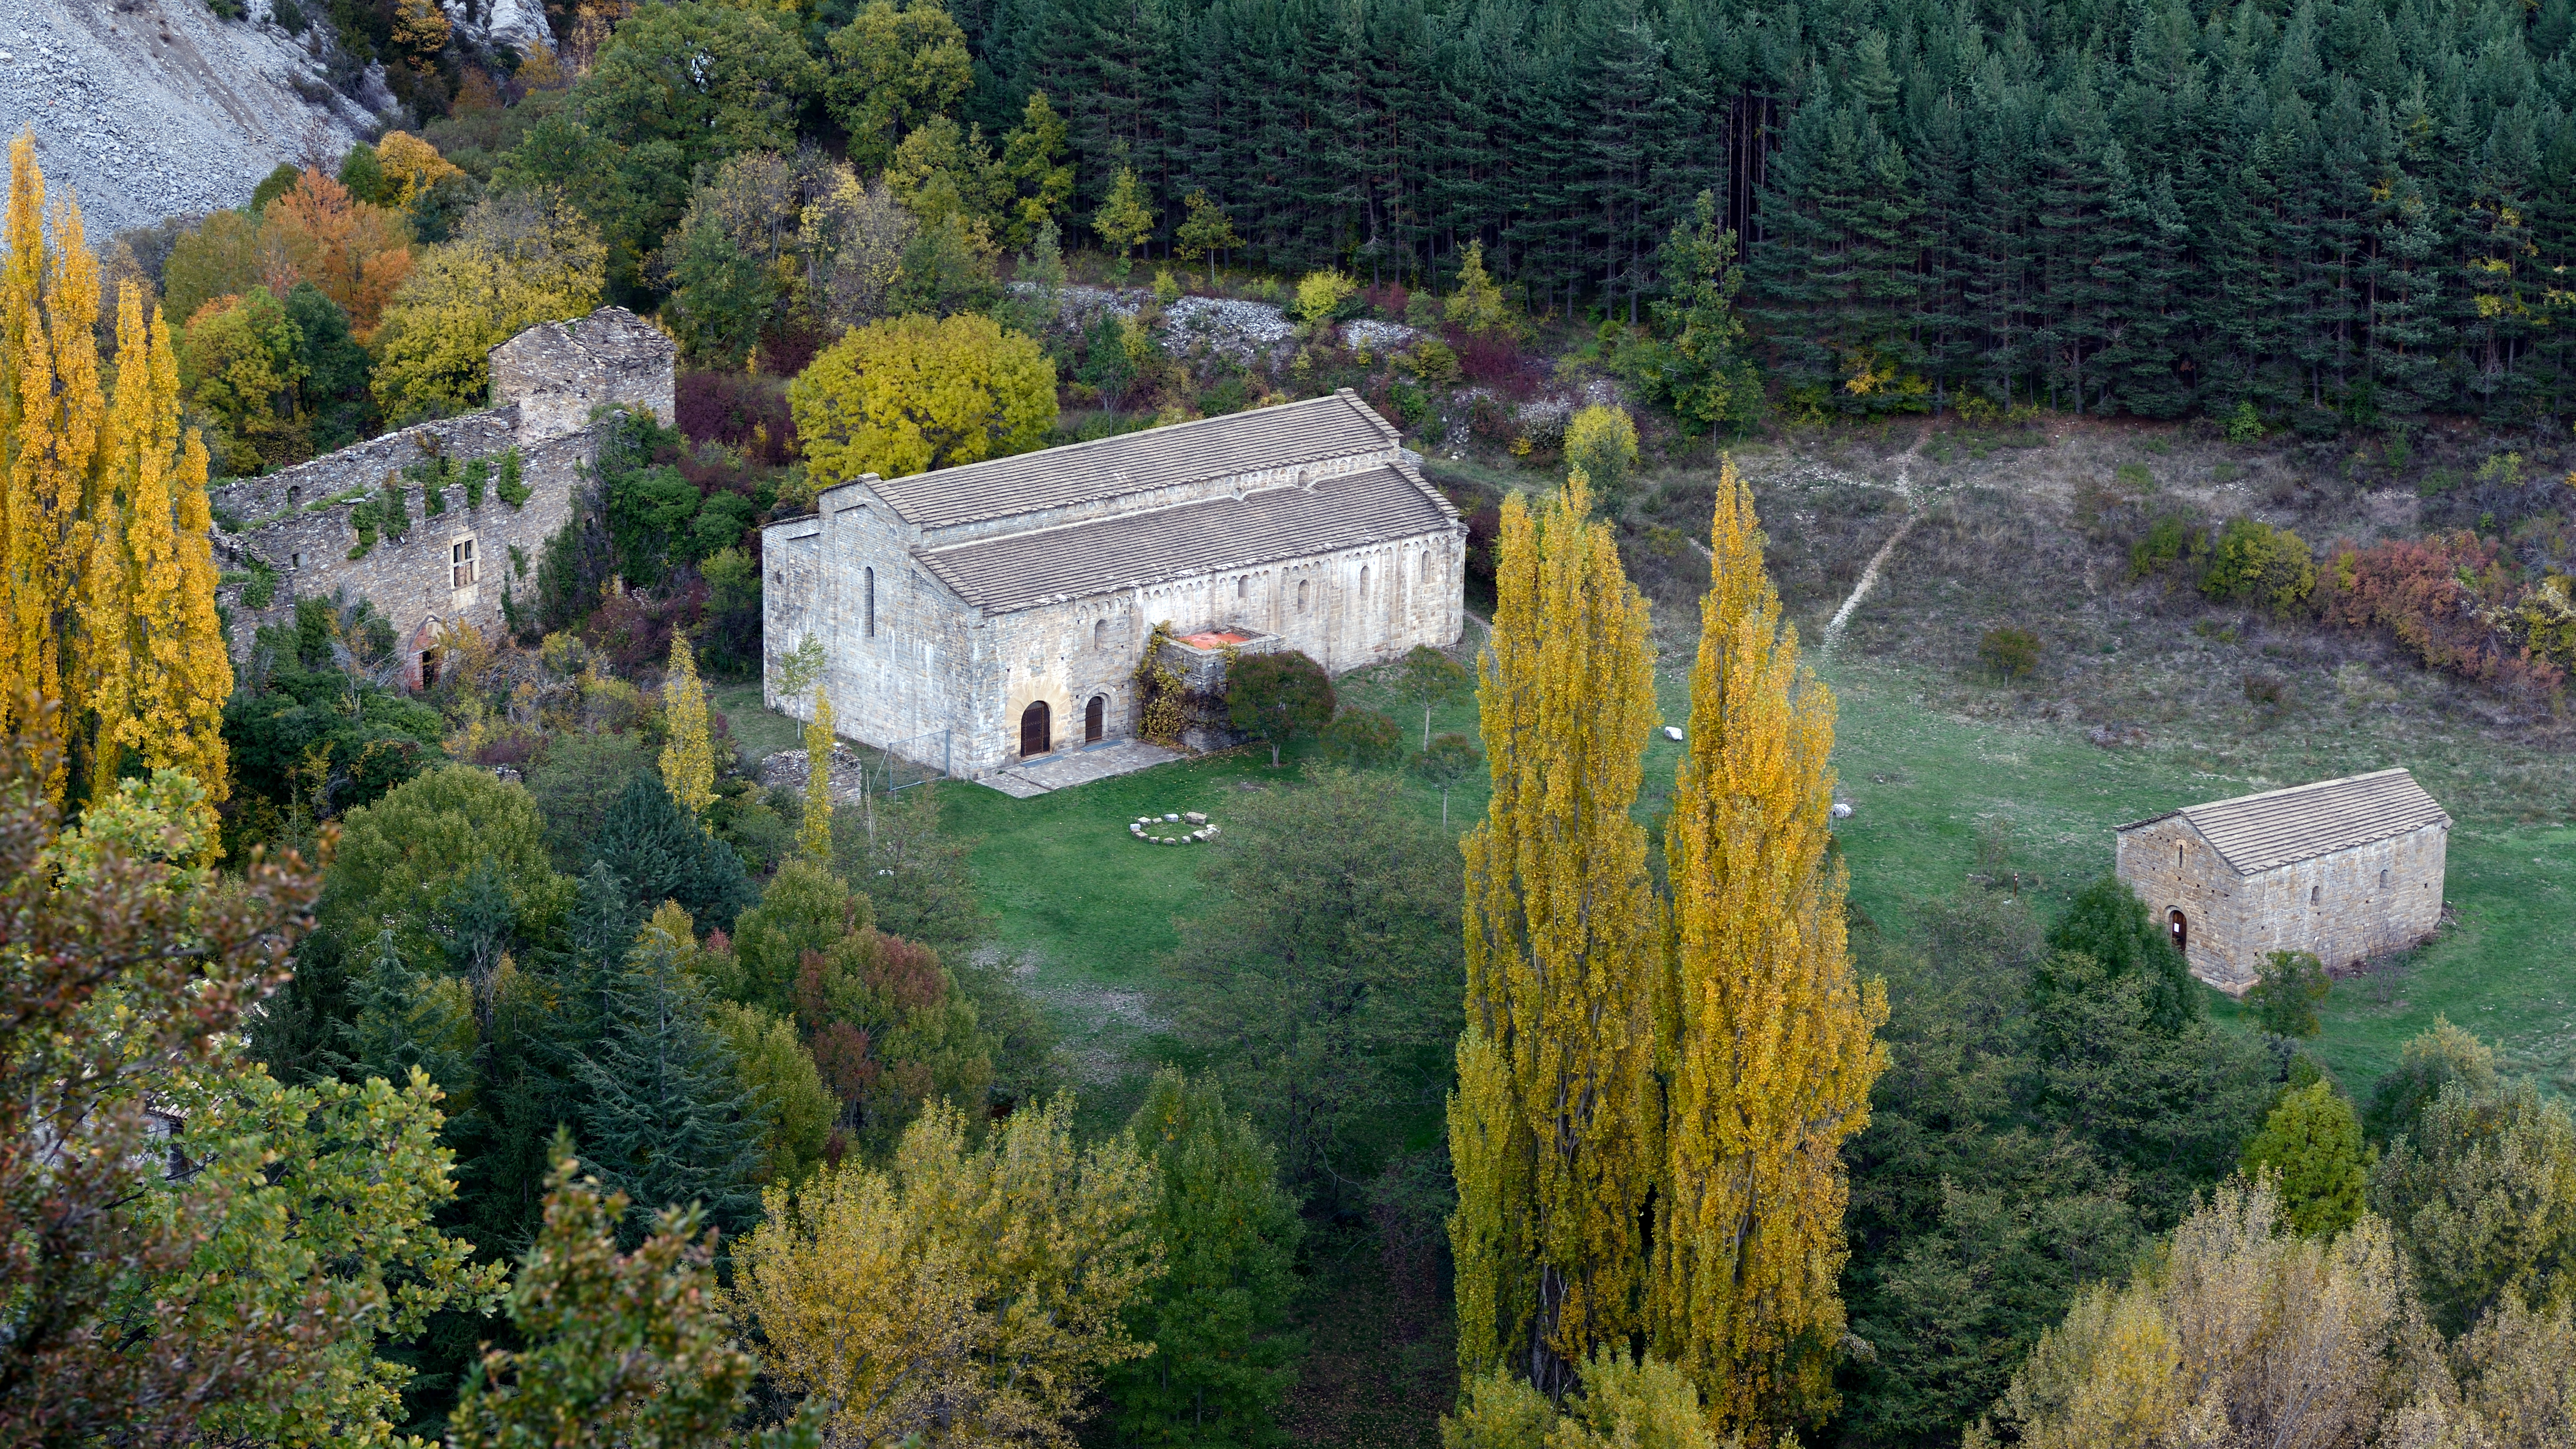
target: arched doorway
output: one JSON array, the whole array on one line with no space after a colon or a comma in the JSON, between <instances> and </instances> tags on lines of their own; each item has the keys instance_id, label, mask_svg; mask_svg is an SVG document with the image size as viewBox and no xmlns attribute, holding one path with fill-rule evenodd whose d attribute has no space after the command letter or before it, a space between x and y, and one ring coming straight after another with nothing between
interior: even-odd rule
<instances>
[{"instance_id":1,"label":"arched doorway","mask_svg":"<svg viewBox=\"0 0 2576 1449\"><path fill-rule=\"evenodd\" d=\"M1100 743L1105 737L1106 695L1095 695L1086 703L1084 720L1085 744Z\"/></svg>"},{"instance_id":2,"label":"arched doorway","mask_svg":"<svg viewBox=\"0 0 2576 1449\"><path fill-rule=\"evenodd\" d=\"M2169 909L2168 919L2169 935L2172 944L2177 953L2187 953L2188 924L2184 912L2178 908Z\"/></svg>"},{"instance_id":3,"label":"arched doorway","mask_svg":"<svg viewBox=\"0 0 2576 1449\"><path fill-rule=\"evenodd\" d=\"M1021 754L1024 759L1051 752L1051 729L1049 708L1046 702L1038 701L1028 706L1021 718Z\"/></svg>"}]
</instances>

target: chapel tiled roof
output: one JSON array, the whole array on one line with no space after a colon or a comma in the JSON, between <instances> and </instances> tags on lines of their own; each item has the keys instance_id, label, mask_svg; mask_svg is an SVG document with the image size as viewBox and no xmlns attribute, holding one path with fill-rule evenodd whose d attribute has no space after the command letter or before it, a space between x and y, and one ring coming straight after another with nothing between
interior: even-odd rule
<instances>
[{"instance_id":1,"label":"chapel tiled roof","mask_svg":"<svg viewBox=\"0 0 2576 1449\"><path fill-rule=\"evenodd\" d=\"M870 485L904 521L927 528L965 524L1256 471L1286 467L1386 449L1398 440L1393 428L1346 389L1334 395L1179 424L877 482Z\"/></svg>"},{"instance_id":2,"label":"chapel tiled roof","mask_svg":"<svg viewBox=\"0 0 2576 1449\"><path fill-rule=\"evenodd\" d=\"M1394 465L1318 479L1311 488L1291 485L1074 524L920 550L916 555L937 578L978 610L1002 614L1056 599L1072 599L1454 529L1454 511Z\"/></svg>"},{"instance_id":3,"label":"chapel tiled roof","mask_svg":"<svg viewBox=\"0 0 2576 1449\"><path fill-rule=\"evenodd\" d=\"M2179 816L2190 823L2236 872L2249 875L2406 833L2430 825L2448 826L2452 821L2438 804L2402 767L2192 806L2118 827L2123 832Z\"/></svg>"}]
</instances>

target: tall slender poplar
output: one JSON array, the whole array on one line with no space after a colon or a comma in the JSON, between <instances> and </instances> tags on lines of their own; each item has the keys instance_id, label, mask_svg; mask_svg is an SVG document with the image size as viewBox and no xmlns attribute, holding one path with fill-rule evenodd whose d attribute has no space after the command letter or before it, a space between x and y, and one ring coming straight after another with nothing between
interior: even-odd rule
<instances>
[{"instance_id":1,"label":"tall slender poplar","mask_svg":"<svg viewBox=\"0 0 2576 1449\"><path fill-rule=\"evenodd\" d=\"M828 861L831 856L831 799L829 765L834 743L834 725L828 691L817 689L813 716L805 731L805 745L808 761L808 779L800 828L800 848L813 860Z\"/></svg>"},{"instance_id":2,"label":"tall slender poplar","mask_svg":"<svg viewBox=\"0 0 2576 1449\"><path fill-rule=\"evenodd\" d=\"M662 775L673 799L702 823L714 799L714 767L706 695L694 663L694 651L684 635L674 632L664 685L667 740L659 762Z\"/></svg>"},{"instance_id":3,"label":"tall slender poplar","mask_svg":"<svg viewBox=\"0 0 2576 1449\"><path fill-rule=\"evenodd\" d=\"M1494 791L1488 817L1465 837L1467 1010L1449 1119L1459 1205L1451 1220L1462 1367L1470 1377L1508 1363L1548 1394L1562 1394L1589 1348L1641 1330L1648 1251L1640 1223L1659 1149L1647 1100L1658 945L1644 831L1630 816L1655 715L1645 602L1623 575L1608 526L1590 520L1589 485L1580 470L1534 513L1517 497L1506 501L1497 553L1498 604L1489 655L1481 662L1480 708Z\"/></svg>"},{"instance_id":4,"label":"tall slender poplar","mask_svg":"<svg viewBox=\"0 0 2576 1449\"><path fill-rule=\"evenodd\" d=\"M217 580L211 553L207 450L195 432L180 429L176 351L166 320L155 306L147 322L141 286L129 280L120 286L118 373L104 480L88 516L92 607L75 656L86 663L73 677L92 688L97 725L92 794L114 778L127 751L148 768L175 767L198 779L214 802L228 796L228 755L221 731L223 706L233 687L232 673L213 598ZM126 590L121 614L103 611L99 603L110 571L121 574Z\"/></svg>"},{"instance_id":5,"label":"tall slender poplar","mask_svg":"<svg viewBox=\"0 0 2576 1449\"><path fill-rule=\"evenodd\" d=\"M1678 768L1665 854L1671 890L1658 1071L1665 1093L1652 1277L1646 1298L1653 1350L1699 1382L1718 1433L1746 1430L1748 1442L1831 1407L1830 1367L1845 1323L1836 1285L1847 1252L1842 1220L1848 1192L1839 1146L1867 1124L1869 1092L1886 1059L1874 1033L1887 1017L1883 986L1855 978L1844 934L1845 869L1829 856L1833 698L1800 659L1767 574L1752 496L1729 459L1721 466L1686 755Z\"/></svg>"}]
</instances>

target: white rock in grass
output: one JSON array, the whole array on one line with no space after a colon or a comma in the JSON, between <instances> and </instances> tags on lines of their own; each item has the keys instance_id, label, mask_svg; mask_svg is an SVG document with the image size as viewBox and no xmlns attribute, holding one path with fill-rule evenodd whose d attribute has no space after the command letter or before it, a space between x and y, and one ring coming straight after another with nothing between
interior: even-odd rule
<instances>
[{"instance_id":1,"label":"white rock in grass","mask_svg":"<svg viewBox=\"0 0 2576 1449\"><path fill-rule=\"evenodd\" d=\"M1162 818L1165 822L1172 823L1178 823L1182 817L1176 813L1167 813Z\"/></svg>"},{"instance_id":2,"label":"white rock in grass","mask_svg":"<svg viewBox=\"0 0 2576 1449\"><path fill-rule=\"evenodd\" d=\"M1835 802L1831 807L1831 816L1835 819L1845 819L1851 817L1853 813L1853 806L1846 802Z\"/></svg>"},{"instance_id":3,"label":"white rock in grass","mask_svg":"<svg viewBox=\"0 0 2576 1449\"><path fill-rule=\"evenodd\" d=\"M1182 818L1194 826L1207 824L1207 817L1203 812L1185 812Z\"/></svg>"},{"instance_id":4,"label":"white rock in grass","mask_svg":"<svg viewBox=\"0 0 2576 1449\"><path fill-rule=\"evenodd\" d=\"M1668 740L1675 741L1680 741L1684 739L1684 731L1679 727L1667 725L1663 727L1663 733Z\"/></svg>"}]
</instances>

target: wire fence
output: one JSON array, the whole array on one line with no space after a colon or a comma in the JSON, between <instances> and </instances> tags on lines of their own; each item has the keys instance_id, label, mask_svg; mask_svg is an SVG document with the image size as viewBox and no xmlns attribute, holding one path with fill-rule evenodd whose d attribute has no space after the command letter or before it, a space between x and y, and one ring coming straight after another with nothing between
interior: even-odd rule
<instances>
[{"instance_id":1,"label":"wire fence","mask_svg":"<svg viewBox=\"0 0 2576 1449\"><path fill-rule=\"evenodd\" d=\"M889 799L903 791L949 776L952 763L951 731L942 729L895 741L874 750L866 788L872 793L879 788Z\"/></svg>"}]
</instances>

